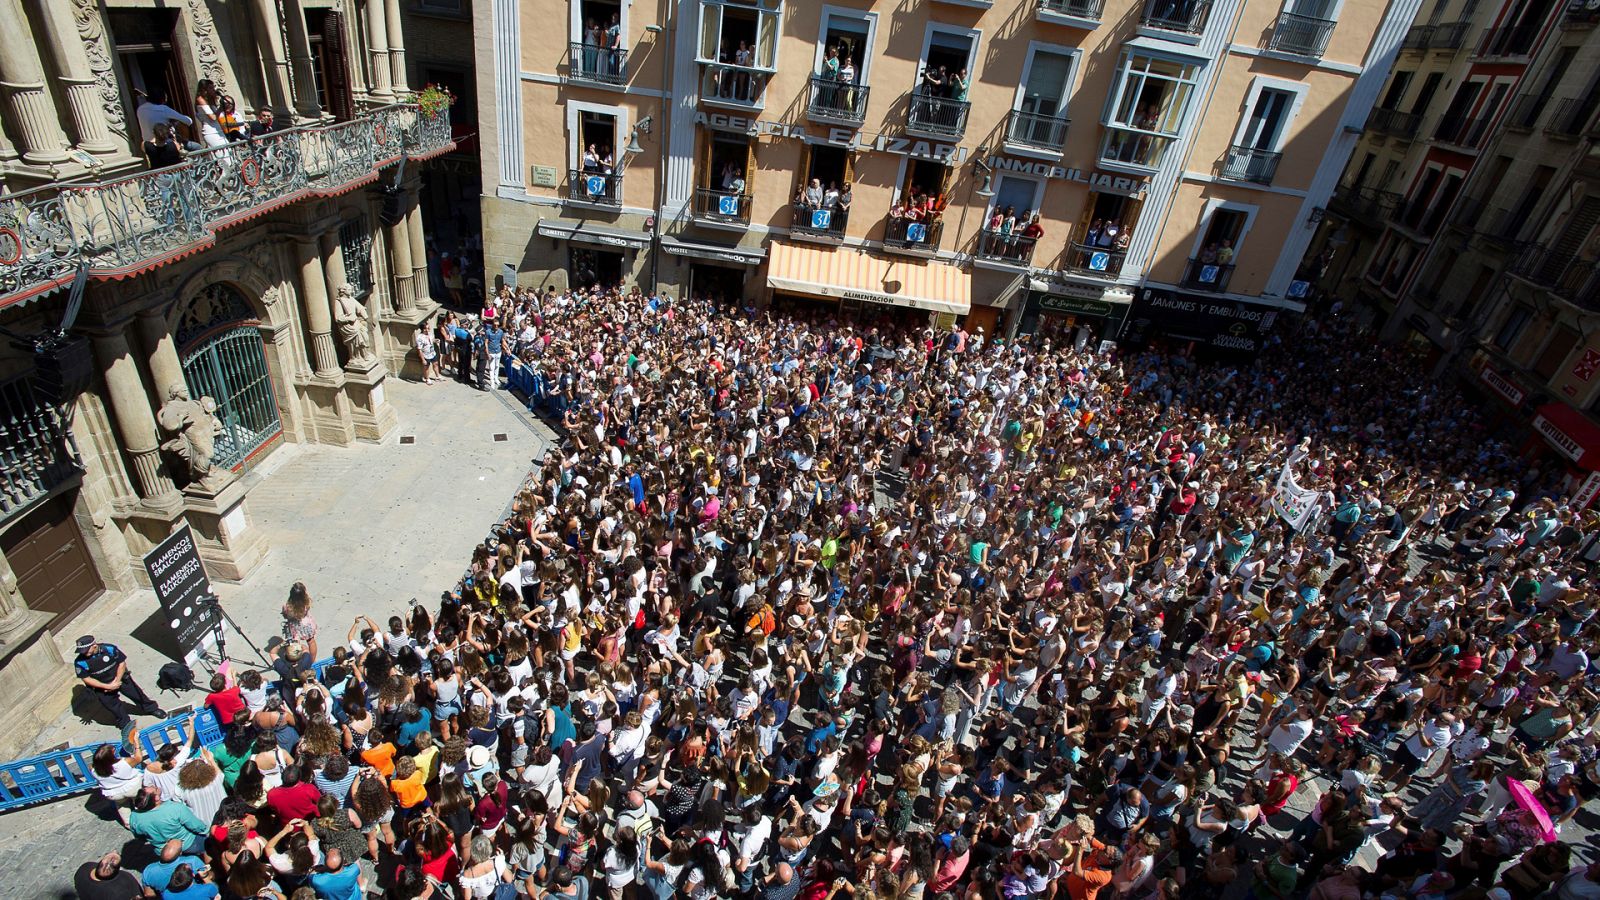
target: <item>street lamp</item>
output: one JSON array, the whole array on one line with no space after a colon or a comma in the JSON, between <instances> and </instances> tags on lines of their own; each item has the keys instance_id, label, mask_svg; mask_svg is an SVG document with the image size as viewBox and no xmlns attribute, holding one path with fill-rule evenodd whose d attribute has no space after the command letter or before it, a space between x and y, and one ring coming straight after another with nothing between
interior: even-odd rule
<instances>
[{"instance_id":1,"label":"street lamp","mask_svg":"<svg viewBox=\"0 0 1600 900\"><path fill-rule=\"evenodd\" d=\"M659 156L653 195L655 209L649 219L651 231L651 257L650 292L652 296L657 295L660 257L661 253L660 222L664 201L666 150L668 132L671 122L667 114L667 104L671 93L668 85L670 41L666 27L660 24L648 24L644 30L652 36L660 52L661 76L659 87L661 98L658 114L662 119L662 135L658 138ZM637 146L636 135L631 146Z\"/></svg>"}]
</instances>

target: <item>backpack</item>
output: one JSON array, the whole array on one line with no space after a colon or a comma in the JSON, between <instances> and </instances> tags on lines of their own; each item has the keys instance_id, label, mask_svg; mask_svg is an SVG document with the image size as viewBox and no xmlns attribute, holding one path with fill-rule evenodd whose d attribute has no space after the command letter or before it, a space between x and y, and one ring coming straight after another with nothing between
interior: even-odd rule
<instances>
[{"instance_id":1,"label":"backpack","mask_svg":"<svg viewBox=\"0 0 1600 900\"><path fill-rule=\"evenodd\" d=\"M198 689L191 668L181 662L173 661L160 666L156 683L159 689L175 691L190 691Z\"/></svg>"}]
</instances>

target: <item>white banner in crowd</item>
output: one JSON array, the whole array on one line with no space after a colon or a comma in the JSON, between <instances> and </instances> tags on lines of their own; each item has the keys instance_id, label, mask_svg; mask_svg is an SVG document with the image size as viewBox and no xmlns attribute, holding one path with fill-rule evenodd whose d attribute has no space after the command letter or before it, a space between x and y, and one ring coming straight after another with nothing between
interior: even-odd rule
<instances>
[{"instance_id":1,"label":"white banner in crowd","mask_svg":"<svg viewBox=\"0 0 1600 900\"><path fill-rule=\"evenodd\" d=\"M1315 490L1301 488L1294 475L1294 466L1306 457L1308 451L1303 443L1294 450L1286 461L1277 481L1272 504L1274 511L1281 516L1297 531L1305 531L1314 513L1319 493Z\"/></svg>"}]
</instances>

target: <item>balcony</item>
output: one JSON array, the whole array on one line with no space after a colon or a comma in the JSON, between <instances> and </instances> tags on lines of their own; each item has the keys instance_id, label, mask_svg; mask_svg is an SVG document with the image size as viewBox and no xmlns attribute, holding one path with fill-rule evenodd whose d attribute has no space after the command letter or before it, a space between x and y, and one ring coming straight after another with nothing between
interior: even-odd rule
<instances>
[{"instance_id":1,"label":"balcony","mask_svg":"<svg viewBox=\"0 0 1600 900\"><path fill-rule=\"evenodd\" d=\"M580 170L569 170L569 186L568 201L576 203L610 207L621 207L622 175Z\"/></svg>"},{"instance_id":2,"label":"balcony","mask_svg":"<svg viewBox=\"0 0 1600 900\"><path fill-rule=\"evenodd\" d=\"M0 231L8 240L0 244L0 307L67 284L81 265L87 265L90 279L116 278L157 266L215 243L218 230L303 199L335 196L372 180L378 171L404 158L426 160L454 149L447 107L431 115L410 104L375 107L348 121L275 131L257 139L193 153L180 165L99 182L52 185L19 194L0 196Z\"/></svg>"},{"instance_id":3,"label":"balcony","mask_svg":"<svg viewBox=\"0 0 1600 900\"><path fill-rule=\"evenodd\" d=\"M1193 35L1203 32L1208 18L1211 5L1210 0L1148 0L1140 22L1144 27Z\"/></svg>"},{"instance_id":4,"label":"balcony","mask_svg":"<svg viewBox=\"0 0 1600 900\"><path fill-rule=\"evenodd\" d=\"M1593 260L1585 260L1569 254L1557 254L1545 245L1527 245L1512 261L1508 268L1509 273L1585 309L1600 310L1600 269Z\"/></svg>"},{"instance_id":5,"label":"balcony","mask_svg":"<svg viewBox=\"0 0 1600 900\"><path fill-rule=\"evenodd\" d=\"M790 227L791 237L813 243L836 245L842 243L847 222L847 214L837 209L825 209L813 208L803 203L792 204L793 215Z\"/></svg>"},{"instance_id":6,"label":"balcony","mask_svg":"<svg viewBox=\"0 0 1600 900\"><path fill-rule=\"evenodd\" d=\"M1477 56L1492 58L1515 57L1523 57L1529 54L1539 29L1525 25L1491 28L1486 30L1478 48Z\"/></svg>"},{"instance_id":7,"label":"balcony","mask_svg":"<svg viewBox=\"0 0 1600 900\"><path fill-rule=\"evenodd\" d=\"M1395 213L1402 198L1396 193L1369 188L1341 185L1331 196L1330 207L1358 227L1364 226L1373 229L1380 229Z\"/></svg>"},{"instance_id":8,"label":"balcony","mask_svg":"<svg viewBox=\"0 0 1600 900\"><path fill-rule=\"evenodd\" d=\"M1498 208L1479 216L1476 233L1486 241L1503 248L1510 249L1522 246L1519 238L1524 224L1525 216L1505 208Z\"/></svg>"},{"instance_id":9,"label":"balcony","mask_svg":"<svg viewBox=\"0 0 1600 900\"><path fill-rule=\"evenodd\" d=\"M1166 151L1172 142L1172 137L1107 125L1101 153L1102 162L1118 164L1153 170L1159 167Z\"/></svg>"},{"instance_id":10,"label":"balcony","mask_svg":"<svg viewBox=\"0 0 1600 900\"><path fill-rule=\"evenodd\" d=\"M1470 28L1471 23L1466 21L1460 21L1433 26L1427 40L1428 49L1439 50L1443 49L1458 50L1464 46L1466 35Z\"/></svg>"},{"instance_id":11,"label":"balcony","mask_svg":"<svg viewBox=\"0 0 1600 900\"><path fill-rule=\"evenodd\" d=\"M613 87L625 85L627 78L627 52L624 48L611 50L579 42L571 42L569 46L568 81Z\"/></svg>"},{"instance_id":12,"label":"balcony","mask_svg":"<svg viewBox=\"0 0 1600 900\"><path fill-rule=\"evenodd\" d=\"M1064 147L1070 121L1066 116L1056 116L1013 110L1007 115L1006 144L1031 149L1059 153Z\"/></svg>"},{"instance_id":13,"label":"balcony","mask_svg":"<svg viewBox=\"0 0 1600 900\"><path fill-rule=\"evenodd\" d=\"M1207 262L1197 258L1190 258L1181 283L1187 289L1219 293L1225 292L1235 265L1213 261Z\"/></svg>"},{"instance_id":14,"label":"balcony","mask_svg":"<svg viewBox=\"0 0 1600 900\"><path fill-rule=\"evenodd\" d=\"M24 510L82 471L65 421L56 407L34 390L32 375L24 375L0 383L0 522Z\"/></svg>"},{"instance_id":15,"label":"balcony","mask_svg":"<svg viewBox=\"0 0 1600 900\"><path fill-rule=\"evenodd\" d=\"M1218 176L1227 180L1267 185L1272 183L1276 170L1282 157L1282 153L1265 151L1253 148L1234 146L1229 149Z\"/></svg>"},{"instance_id":16,"label":"balcony","mask_svg":"<svg viewBox=\"0 0 1600 900\"><path fill-rule=\"evenodd\" d=\"M1585 124L1591 113L1577 97L1559 100L1543 130L1545 134L1558 139L1573 140L1583 133Z\"/></svg>"},{"instance_id":17,"label":"balcony","mask_svg":"<svg viewBox=\"0 0 1600 900\"><path fill-rule=\"evenodd\" d=\"M1098 21L1102 17L1105 0L1038 0L1036 10L1041 21L1065 24L1078 24L1069 20L1081 20Z\"/></svg>"},{"instance_id":18,"label":"balcony","mask_svg":"<svg viewBox=\"0 0 1600 900\"><path fill-rule=\"evenodd\" d=\"M814 75L809 79L810 91L807 111L809 118L818 121L857 126L865 123L869 92L868 86L850 84L834 79Z\"/></svg>"},{"instance_id":19,"label":"balcony","mask_svg":"<svg viewBox=\"0 0 1600 900\"><path fill-rule=\"evenodd\" d=\"M1433 139L1438 142L1450 144L1464 149L1475 150L1480 148L1488 133L1491 120L1490 116L1474 117L1448 114L1443 116L1434 131Z\"/></svg>"},{"instance_id":20,"label":"balcony","mask_svg":"<svg viewBox=\"0 0 1600 900\"><path fill-rule=\"evenodd\" d=\"M693 217L698 222L716 227L730 227L742 229L749 225L751 199L748 193L698 188L695 192L695 201Z\"/></svg>"},{"instance_id":21,"label":"balcony","mask_svg":"<svg viewBox=\"0 0 1600 900\"><path fill-rule=\"evenodd\" d=\"M1402 39L1401 50L1422 50L1427 49L1434 27L1427 25L1417 25L1411 27Z\"/></svg>"},{"instance_id":22,"label":"balcony","mask_svg":"<svg viewBox=\"0 0 1600 900\"><path fill-rule=\"evenodd\" d=\"M906 131L935 139L959 138L964 134L971 105L969 101L912 93Z\"/></svg>"},{"instance_id":23,"label":"balcony","mask_svg":"<svg viewBox=\"0 0 1600 900\"><path fill-rule=\"evenodd\" d=\"M764 89L772 71L766 69L722 63L702 63L701 101L717 105L748 110L758 110L764 107Z\"/></svg>"},{"instance_id":24,"label":"balcony","mask_svg":"<svg viewBox=\"0 0 1600 900\"><path fill-rule=\"evenodd\" d=\"M1068 248L1063 259L1063 264L1066 271L1095 276L1114 278L1120 274L1127 251L1073 242Z\"/></svg>"},{"instance_id":25,"label":"balcony","mask_svg":"<svg viewBox=\"0 0 1600 900\"><path fill-rule=\"evenodd\" d=\"M1595 6L1584 0L1572 0L1568 4L1560 19L1560 27L1568 29L1591 27L1600 21L1600 6Z\"/></svg>"},{"instance_id":26,"label":"balcony","mask_svg":"<svg viewBox=\"0 0 1600 900\"><path fill-rule=\"evenodd\" d=\"M1509 130L1527 132L1534 128L1548 103L1548 98L1540 94L1529 93L1518 96L1513 102L1503 122L1503 127Z\"/></svg>"},{"instance_id":27,"label":"balcony","mask_svg":"<svg viewBox=\"0 0 1600 900\"><path fill-rule=\"evenodd\" d=\"M1373 132L1398 138L1402 140L1413 140L1417 135L1421 120L1420 114L1404 112L1390 108L1377 107L1372 110L1367 123L1367 128Z\"/></svg>"},{"instance_id":28,"label":"balcony","mask_svg":"<svg viewBox=\"0 0 1600 900\"><path fill-rule=\"evenodd\" d=\"M1268 49L1278 52L1313 58L1322 58L1336 23L1331 20L1282 12L1279 16L1269 40Z\"/></svg>"},{"instance_id":29,"label":"balcony","mask_svg":"<svg viewBox=\"0 0 1600 900\"><path fill-rule=\"evenodd\" d=\"M979 260L1022 268L1030 268L1031 260L1038 238L1025 236L1015 232L1008 234L986 228L979 233L974 256Z\"/></svg>"},{"instance_id":30,"label":"balcony","mask_svg":"<svg viewBox=\"0 0 1600 900\"><path fill-rule=\"evenodd\" d=\"M936 219L930 222L915 222L900 218L891 218L886 223L883 243L885 250L905 255L924 257L932 257L938 254L938 247L942 234L942 219Z\"/></svg>"}]
</instances>

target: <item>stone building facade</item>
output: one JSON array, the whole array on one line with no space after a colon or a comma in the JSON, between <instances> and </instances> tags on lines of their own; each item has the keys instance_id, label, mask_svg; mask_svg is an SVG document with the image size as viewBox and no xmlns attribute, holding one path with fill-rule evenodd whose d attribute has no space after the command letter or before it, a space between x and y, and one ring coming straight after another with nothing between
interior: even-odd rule
<instances>
[{"instance_id":1,"label":"stone building facade","mask_svg":"<svg viewBox=\"0 0 1600 900\"><path fill-rule=\"evenodd\" d=\"M66 706L73 621L98 605L115 604L147 581L141 557L178 527L191 526L211 577L234 581L249 573L267 550L250 525L252 470L284 444L381 441L398 423L385 397L386 380L416 368L412 333L438 309L428 291L427 246L418 194L427 161L454 149L448 110L412 94L399 0L254 0L239 4L192 0L161 7L117 0L0 0L0 326L9 339L0 350L0 755L21 745ZM192 117L200 78L236 99L242 120L269 106L280 128L253 139L202 149L198 141L178 166L150 171L143 156L138 105L164 93L173 107ZM213 469L203 479L175 453L182 435L161 412L176 387L216 403Z\"/></svg>"}]
</instances>

